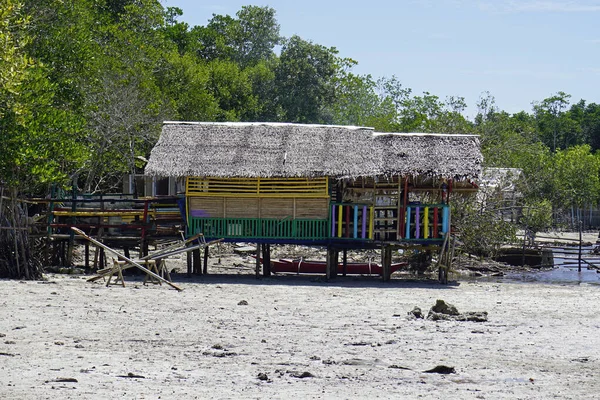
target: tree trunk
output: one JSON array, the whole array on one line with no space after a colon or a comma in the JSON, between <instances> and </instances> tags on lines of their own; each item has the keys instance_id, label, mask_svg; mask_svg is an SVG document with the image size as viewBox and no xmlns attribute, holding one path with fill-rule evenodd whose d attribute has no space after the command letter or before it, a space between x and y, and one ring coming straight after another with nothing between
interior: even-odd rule
<instances>
[{"instance_id":1,"label":"tree trunk","mask_svg":"<svg viewBox=\"0 0 600 400\"><path fill-rule=\"evenodd\" d=\"M41 276L43 256L45 254L41 251L35 251L30 248L34 243L30 240L27 207L18 197L19 190L16 188L9 188L10 198L4 198L5 189L1 187L0 194L0 278L25 279L39 279Z\"/></svg>"}]
</instances>

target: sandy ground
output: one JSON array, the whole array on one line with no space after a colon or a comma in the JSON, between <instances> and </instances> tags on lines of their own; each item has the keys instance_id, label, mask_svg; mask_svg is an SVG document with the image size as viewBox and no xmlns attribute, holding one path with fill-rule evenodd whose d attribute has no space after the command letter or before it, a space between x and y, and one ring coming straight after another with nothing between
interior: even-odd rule
<instances>
[{"instance_id":1,"label":"sandy ground","mask_svg":"<svg viewBox=\"0 0 600 400\"><path fill-rule=\"evenodd\" d=\"M190 279L180 275L174 281L184 289L181 293L164 285L144 285L130 277L125 288L87 282L84 276L50 275L47 282L0 281L0 399L139 399L238 398L301 399L412 398L475 399L577 399L600 398L600 315L597 311L600 285L554 285L463 281L445 286L429 281L397 281L382 283L377 279L342 277L327 283L311 277L282 276L258 280L248 275L214 275ZM409 320L406 313L418 305L426 312L439 298L453 304L461 311L488 311L489 322ZM439 365L454 367L457 373L447 375L422 372Z\"/></svg>"}]
</instances>

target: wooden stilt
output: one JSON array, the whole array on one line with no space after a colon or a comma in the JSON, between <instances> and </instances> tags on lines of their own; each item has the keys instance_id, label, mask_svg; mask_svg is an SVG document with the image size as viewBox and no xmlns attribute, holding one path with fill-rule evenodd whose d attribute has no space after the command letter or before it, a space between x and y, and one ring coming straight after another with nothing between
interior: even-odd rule
<instances>
[{"instance_id":1,"label":"wooden stilt","mask_svg":"<svg viewBox=\"0 0 600 400\"><path fill-rule=\"evenodd\" d=\"M337 277L337 270L339 255L339 250L329 247L328 246L327 252L327 256L326 275L327 279L331 279Z\"/></svg>"},{"instance_id":2,"label":"wooden stilt","mask_svg":"<svg viewBox=\"0 0 600 400\"><path fill-rule=\"evenodd\" d=\"M206 275L207 275L208 271L207 272L209 253L209 249L207 245L204 250L204 255L203 270L203 274Z\"/></svg>"},{"instance_id":3,"label":"wooden stilt","mask_svg":"<svg viewBox=\"0 0 600 400\"><path fill-rule=\"evenodd\" d=\"M95 245L94 252L93 269L96 270L100 269L99 266L99 252L100 248L96 246Z\"/></svg>"},{"instance_id":4,"label":"wooden stilt","mask_svg":"<svg viewBox=\"0 0 600 400\"><path fill-rule=\"evenodd\" d=\"M263 249L262 247L263 255L263 263L262 261L263 269L263 276L267 277L271 275L270 254L270 244L263 244Z\"/></svg>"},{"instance_id":5,"label":"wooden stilt","mask_svg":"<svg viewBox=\"0 0 600 400\"><path fill-rule=\"evenodd\" d=\"M65 266L65 242L63 241L62 240L59 244L59 251L58 260L58 264L62 266Z\"/></svg>"},{"instance_id":6,"label":"wooden stilt","mask_svg":"<svg viewBox=\"0 0 600 400\"><path fill-rule=\"evenodd\" d=\"M391 277L391 266L392 250L391 248L387 246L383 246L381 251L382 259L382 281L386 282L390 281Z\"/></svg>"},{"instance_id":7,"label":"wooden stilt","mask_svg":"<svg viewBox=\"0 0 600 400\"><path fill-rule=\"evenodd\" d=\"M259 279L260 277L261 257L261 244L259 243L257 243L256 256L256 265L255 270L256 278Z\"/></svg>"},{"instance_id":8,"label":"wooden stilt","mask_svg":"<svg viewBox=\"0 0 600 400\"><path fill-rule=\"evenodd\" d=\"M346 276L347 274L347 249L344 249L343 252L343 276Z\"/></svg>"},{"instance_id":9,"label":"wooden stilt","mask_svg":"<svg viewBox=\"0 0 600 400\"><path fill-rule=\"evenodd\" d=\"M198 249L192 252L193 273L196 274L200 275L202 272L202 268L200 254L200 250Z\"/></svg>"},{"instance_id":10,"label":"wooden stilt","mask_svg":"<svg viewBox=\"0 0 600 400\"><path fill-rule=\"evenodd\" d=\"M65 262L66 266L72 266L73 255L74 247L74 237L75 233L71 230L69 233L69 239L67 249L66 259ZM76 178L75 178L73 183L72 196L72 200L71 212L75 212L77 208L76 197L77 199ZM75 217L71 217L71 223L74 225L76 221Z\"/></svg>"},{"instance_id":11,"label":"wooden stilt","mask_svg":"<svg viewBox=\"0 0 600 400\"><path fill-rule=\"evenodd\" d=\"M192 273L192 257L190 253L188 252L187 254L186 252L187 270L187 276L188 278L191 277Z\"/></svg>"},{"instance_id":12,"label":"wooden stilt","mask_svg":"<svg viewBox=\"0 0 600 400\"><path fill-rule=\"evenodd\" d=\"M99 265L98 269L102 269L107 267L106 266L105 253L103 248L99 248Z\"/></svg>"},{"instance_id":13,"label":"wooden stilt","mask_svg":"<svg viewBox=\"0 0 600 400\"><path fill-rule=\"evenodd\" d=\"M449 237L449 233L444 233L444 240L440 252L437 262L438 270L438 278L439 282L443 284L446 280L445 273L446 275L446 262L448 250Z\"/></svg>"},{"instance_id":14,"label":"wooden stilt","mask_svg":"<svg viewBox=\"0 0 600 400\"><path fill-rule=\"evenodd\" d=\"M339 250L335 249L333 252L332 272L332 277L336 278L338 274L339 256Z\"/></svg>"},{"instance_id":15,"label":"wooden stilt","mask_svg":"<svg viewBox=\"0 0 600 400\"><path fill-rule=\"evenodd\" d=\"M333 267L332 264L333 260L331 247L327 247L326 264L326 278L327 280L331 279L333 275L332 272Z\"/></svg>"},{"instance_id":16,"label":"wooden stilt","mask_svg":"<svg viewBox=\"0 0 600 400\"><path fill-rule=\"evenodd\" d=\"M86 270L89 270L90 266L89 265L89 259L90 253L89 248L89 244L87 241L84 246L85 258L84 265Z\"/></svg>"},{"instance_id":17,"label":"wooden stilt","mask_svg":"<svg viewBox=\"0 0 600 400\"><path fill-rule=\"evenodd\" d=\"M51 240L49 236L47 236L45 241L44 254L45 265L50 265L50 250Z\"/></svg>"}]
</instances>

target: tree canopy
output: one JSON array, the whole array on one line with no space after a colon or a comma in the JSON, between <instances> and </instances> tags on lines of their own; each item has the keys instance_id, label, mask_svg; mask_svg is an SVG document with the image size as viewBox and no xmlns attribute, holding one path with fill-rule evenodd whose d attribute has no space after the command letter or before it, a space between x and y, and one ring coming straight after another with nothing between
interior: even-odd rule
<instances>
[{"instance_id":1,"label":"tree canopy","mask_svg":"<svg viewBox=\"0 0 600 400\"><path fill-rule=\"evenodd\" d=\"M470 120L465 99L459 95L441 98L432 92L416 93L399 76L381 77L354 74L355 59L341 57L336 47L327 47L298 36L282 37L274 8L246 5L233 16L214 14L204 26L190 26L180 20L185 10L163 6L159 0L0 0L0 158L0 178L4 186L15 186L21 192L43 194L49 183L74 184L86 192L118 190L122 174L140 171L158 137L162 120L231 121L271 121L371 126L380 131L409 132L472 133L480 135L486 166L523 169L523 192L531 202L550 201L554 209L598 203L598 150L600 146L600 105L574 99L562 90L532 103L532 109L510 114L497 108L492 94L484 92L476 107L476 116Z\"/></svg>"}]
</instances>

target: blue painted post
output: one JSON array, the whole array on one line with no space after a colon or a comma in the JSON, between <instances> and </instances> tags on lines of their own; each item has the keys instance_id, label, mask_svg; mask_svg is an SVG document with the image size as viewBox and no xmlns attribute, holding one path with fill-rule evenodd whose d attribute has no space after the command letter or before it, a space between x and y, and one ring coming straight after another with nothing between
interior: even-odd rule
<instances>
[{"instance_id":1,"label":"blue painted post","mask_svg":"<svg viewBox=\"0 0 600 400\"><path fill-rule=\"evenodd\" d=\"M442 229L442 233L448 233L449 229L449 211L450 211L448 206L444 206L443 209L442 216L443 214Z\"/></svg>"}]
</instances>

